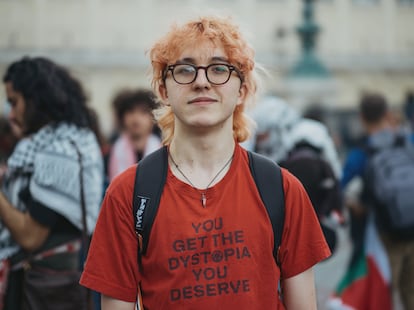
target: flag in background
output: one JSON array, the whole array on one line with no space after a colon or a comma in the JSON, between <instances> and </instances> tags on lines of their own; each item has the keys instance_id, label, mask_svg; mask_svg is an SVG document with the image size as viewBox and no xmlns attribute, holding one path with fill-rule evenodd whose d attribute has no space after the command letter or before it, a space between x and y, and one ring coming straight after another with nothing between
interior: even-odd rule
<instances>
[{"instance_id":1,"label":"flag in background","mask_svg":"<svg viewBox=\"0 0 414 310\"><path fill-rule=\"evenodd\" d=\"M333 295L328 302L327 306L329 310L392 310L392 294L390 289L391 275L388 259L385 249L380 239L372 216L369 216L367 224L364 241L364 250L354 264L349 267Z\"/></svg>"}]
</instances>

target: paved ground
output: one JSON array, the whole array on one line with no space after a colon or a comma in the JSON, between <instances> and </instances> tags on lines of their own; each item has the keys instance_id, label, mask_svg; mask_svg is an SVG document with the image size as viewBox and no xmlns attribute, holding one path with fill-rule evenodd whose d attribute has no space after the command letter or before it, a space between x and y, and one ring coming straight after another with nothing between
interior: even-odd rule
<instances>
[{"instance_id":1,"label":"paved ground","mask_svg":"<svg viewBox=\"0 0 414 310\"><path fill-rule=\"evenodd\" d=\"M328 310L325 304L327 300L337 285L344 273L347 265L351 249L350 243L348 239L348 234L347 230L342 228L343 229L338 230L338 241L339 241L337 249L333 256L327 260L317 265L315 269L315 279L317 291L318 303L318 310Z\"/></svg>"}]
</instances>

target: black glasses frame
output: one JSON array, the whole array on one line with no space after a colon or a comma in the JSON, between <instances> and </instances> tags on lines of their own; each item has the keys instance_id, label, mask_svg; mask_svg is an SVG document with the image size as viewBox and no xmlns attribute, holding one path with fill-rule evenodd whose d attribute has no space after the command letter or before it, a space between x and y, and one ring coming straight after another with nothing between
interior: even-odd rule
<instances>
[{"instance_id":1,"label":"black glasses frame","mask_svg":"<svg viewBox=\"0 0 414 310\"><path fill-rule=\"evenodd\" d=\"M187 85L193 83L197 78L199 70L202 69L204 70L206 78L210 84L217 85L222 85L228 82L230 78L233 71L237 73L238 76L242 83L243 83L244 79L242 74L241 73L235 66L223 63L214 63L210 64L207 66L197 66L192 64L180 63L176 63L178 64L168 65L164 71L163 76L163 78L164 84L166 79L168 71L171 71L171 74L174 80L177 84L183 85ZM215 83L210 80L207 73L209 68L213 66L218 66L216 65L221 65L226 66L229 70L228 78L223 82L221 83ZM180 65L184 65L192 67L195 69L195 73L194 77L192 81L186 83L178 82L175 77L174 74L174 68Z\"/></svg>"}]
</instances>

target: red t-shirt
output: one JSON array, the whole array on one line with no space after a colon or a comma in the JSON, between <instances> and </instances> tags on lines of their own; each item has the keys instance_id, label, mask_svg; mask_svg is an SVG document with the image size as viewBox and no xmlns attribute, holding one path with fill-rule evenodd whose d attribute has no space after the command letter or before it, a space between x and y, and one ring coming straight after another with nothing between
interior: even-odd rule
<instances>
[{"instance_id":1,"label":"red t-shirt","mask_svg":"<svg viewBox=\"0 0 414 310\"><path fill-rule=\"evenodd\" d=\"M112 182L106 194L91 245L89 254L81 280L81 284L116 299L132 302L136 301L138 288L140 283L145 309L277 309L285 309L278 296L278 282L280 278L280 271L273 257L273 233L269 217L250 173L247 152L237 145L230 169L221 181L206 191L206 208L201 205L199 191L176 178L169 169L158 212L153 225L146 254L142 259L143 271L139 273L137 261L137 239L135 234L132 207L132 198L135 175L135 167L130 168ZM313 208L307 195L299 181L283 169L283 183L285 195L285 221L281 245L279 253L283 278L289 278L305 271L330 255Z\"/></svg>"}]
</instances>

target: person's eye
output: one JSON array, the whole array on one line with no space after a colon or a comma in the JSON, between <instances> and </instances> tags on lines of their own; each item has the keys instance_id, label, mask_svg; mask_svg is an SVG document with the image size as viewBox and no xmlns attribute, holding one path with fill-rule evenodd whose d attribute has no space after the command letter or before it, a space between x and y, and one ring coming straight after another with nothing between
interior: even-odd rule
<instances>
[{"instance_id":1,"label":"person's eye","mask_svg":"<svg viewBox=\"0 0 414 310\"><path fill-rule=\"evenodd\" d=\"M211 67L211 71L215 74L222 74L227 73L229 72L229 68L225 65L215 65Z\"/></svg>"},{"instance_id":2,"label":"person's eye","mask_svg":"<svg viewBox=\"0 0 414 310\"><path fill-rule=\"evenodd\" d=\"M194 74L195 70L194 67L190 66L180 65L181 66L177 66L174 71L175 74L184 75Z\"/></svg>"}]
</instances>

